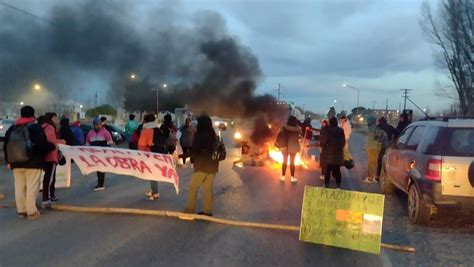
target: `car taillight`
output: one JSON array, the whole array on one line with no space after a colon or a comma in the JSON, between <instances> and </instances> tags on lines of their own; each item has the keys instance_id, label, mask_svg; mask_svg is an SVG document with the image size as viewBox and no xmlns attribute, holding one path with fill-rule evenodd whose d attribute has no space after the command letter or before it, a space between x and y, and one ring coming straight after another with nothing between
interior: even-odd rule
<instances>
[{"instance_id":1,"label":"car taillight","mask_svg":"<svg viewBox=\"0 0 474 267\"><path fill-rule=\"evenodd\" d=\"M428 160L426 170L426 175L425 175L427 179L437 181L441 181L442 175L442 160L434 159L430 159L432 160Z\"/></svg>"}]
</instances>

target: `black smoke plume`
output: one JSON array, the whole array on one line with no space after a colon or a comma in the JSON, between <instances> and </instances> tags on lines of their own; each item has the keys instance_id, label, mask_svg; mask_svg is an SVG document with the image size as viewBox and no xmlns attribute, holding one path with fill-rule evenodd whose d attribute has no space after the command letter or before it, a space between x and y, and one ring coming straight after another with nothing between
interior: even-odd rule
<instances>
[{"instance_id":1,"label":"black smoke plume","mask_svg":"<svg viewBox=\"0 0 474 267\"><path fill-rule=\"evenodd\" d=\"M59 1L47 10L41 20L4 6L0 7L0 90L4 100L16 101L26 95L32 95L32 84L41 83L52 98L71 98L91 104L94 94L99 91L100 102L114 104L128 103L126 98L135 98L132 102L143 101L145 109L151 109L156 101L153 90L165 83L169 85L167 90L160 89L160 95L164 94L179 105L189 104L196 112L205 111L209 114L232 116L251 116L257 113L273 110L277 102L270 96L255 97L255 90L262 74L257 59L248 47L243 46L236 37L228 32L223 18L214 11L198 11L192 14L184 13L182 5L167 0L154 7L143 8L129 1L89 1ZM146 79L146 88L135 85L129 78L131 73L135 73L140 83ZM128 88L133 88L134 92L127 92ZM133 111L139 108L129 107Z\"/></svg>"}]
</instances>

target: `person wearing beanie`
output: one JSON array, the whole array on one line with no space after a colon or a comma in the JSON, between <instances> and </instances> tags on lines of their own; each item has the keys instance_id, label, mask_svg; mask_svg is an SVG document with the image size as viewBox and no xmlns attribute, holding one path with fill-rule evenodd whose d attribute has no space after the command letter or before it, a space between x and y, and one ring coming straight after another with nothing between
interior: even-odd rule
<instances>
[{"instance_id":1,"label":"person wearing beanie","mask_svg":"<svg viewBox=\"0 0 474 267\"><path fill-rule=\"evenodd\" d=\"M329 185L330 179L332 174L336 181L337 190L341 188L341 173L340 168L344 163L344 153L345 139L344 130L338 127L338 122L335 117L330 119L329 126L326 130L325 134L321 137L320 142L322 147L325 147L325 157L326 163L325 178L324 182L326 187L330 186Z\"/></svg>"},{"instance_id":2,"label":"person wearing beanie","mask_svg":"<svg viewBox=\"0 0 474 267\"><path fill-rule=\"evenodd\" d=\"M93 121L94 130L93 128L87 135L86 140L86 146L96 146L103 147L112 146L113 142L111 134L104 128L101 120L96 117ZM97 172L98 181L97 185L92 189L95 191L101 191L105 190L105 173L101 172Z\"/></svg>"},{"instance_id":3,"label":"person wearing beanie","mask_svg":"<svg viewBox=\"0 0 474 267\"><path fill-rule=\"evenodd\" d=\"M6 162L8 163L9 168L13 171L15 191L15 198L17 211L19 218L26 218L33 219L39 217L41 213L36 206L36 199L39 191L41 175L45 164L45 156L56 147L49 143L42 127L37 123L35 123L35 111L33 107L29 106L24 106L21 110L21 118L18 119L15 124L10 127L6 133L3 149ZM25 158L19 152L28 150L25 146L26 141L23 134L26 129L28 132L30 141L33 145L29 155Z\"/></svg>"}]
</instances>

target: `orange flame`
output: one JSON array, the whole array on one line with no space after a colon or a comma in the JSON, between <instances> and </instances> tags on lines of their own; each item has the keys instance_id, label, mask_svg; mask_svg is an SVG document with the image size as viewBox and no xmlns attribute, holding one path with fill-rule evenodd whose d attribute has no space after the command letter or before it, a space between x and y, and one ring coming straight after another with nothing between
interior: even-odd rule
<instances>
[{"instance_id":1,"label":"orange flame","mask_svg":"<svg viewBox=\"0 0 474 267\"><path fill-rule=\"evenodd\" d=\"M270 147L268 151L269 155L269 157L273 159L276 162L280 164L284 163L283 162L283 155L281 151L278 148L274 147ZM297 166L304 165L304 163L299 153L297 153L295 159L295 165ZM288 165L290 164L289 161L289 157L287 160Z\"/></svg>"}]
</instances>

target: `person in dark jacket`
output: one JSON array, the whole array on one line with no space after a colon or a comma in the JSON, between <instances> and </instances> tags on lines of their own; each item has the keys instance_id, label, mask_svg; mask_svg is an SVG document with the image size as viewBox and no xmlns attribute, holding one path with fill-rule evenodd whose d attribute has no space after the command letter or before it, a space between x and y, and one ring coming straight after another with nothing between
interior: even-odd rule
<instances>
[{"instance_id":1,"label":"person in dark jacket","mask_svg":"<svg viewBox=\"0 0 474 267\"><path fill-rule=\"evenodd\" d=\"M66 144L66 145L73 146L75 143L75 137L73 132L70 126L70 122L68 118L62 118L60 122L59 131L59 138L65 140Z\"/></svg>"},{"instance_id":2,"label":"person in dark jacket","mask_svg":"<svg viewBox=\"0 0 474 267\"><path fill-rule=\"evenodd\" d=\"M381 174L383 157L386 151L386 150L391 144L397 132L387 121L384 117L382 117L378 120L378 124L375 131L375 137L374 137L377 143L380 144L380 150L378 155L377 164L377 172L376 181L378 182Z\"/></svg>"},{"instance_id":3,"label":"person in dark jacket","mask_svg":"<svg viewBox=\"0 0 474 267\"><path fill-rule=\"evenodd\" d=\"M288 163L288 156L290 163L290 170L291 176L290 180L293 184L297 182L297 178L295 178L295 169L296 171L295 162L296 154L300 152L301 149L299 141L299 137L301 132L301 127L298 126L298 121L296 117L290 116L287 121L287 124L280 130L286 132L286 146L281 149L283 156L282 171L282 175L280 181L284 182Z\"/></svg>"},{"instance_id":4,"label":"person in dark jacket","mask_svg":"<svg viewBox=\"0 0 474 267\"><path fill-rule=\"evenodd\" d=\"M301 125L302 129L301 135L307 140L311 140L313 136L313 131L320 131L312 126L311 123L311 117L307 117Z\"/></svg>"},{"instance_id":5,"label":"person in dark jacket","mask_svg":"<svg viewBox=\"0 0 474 267\"><path fill-rule=\"evenodd\" d=\"M190 118L186 118L185 123L180 129L181 135L180 140L180 144L182 148L183 152L183 155L180 155L183 161L184 166L186 163L186 159L189 155L190 150L191 150L193 138L196 130L192 127Z\"/></svg>"},{"instance_id":6,"label":"person in dark jacket","mask_svg":"<svg viewBox=\"0 0 474 267\"><path fill-rule=\"evenodd\" d=\"M406 113L402 113L399 118L399 122L396 128L396 134L395 138L399 136L404 129L408 126L410 122L409 123L408 114Z\"/></svg>"},{"instance_id":7,"label":"person in dark jacket","mask_svg":"<svg viewBox=\"0 0 474 267\"><path fill-rule=\"evenodd\" d=\"M198 118L197 132L194 136L193 143L191 149L191 159L194 165L194 172L191 177L190 186L188 194L187 207L185 211L187 213L194 213L195 209L198 189L203 185L204 189L203 199L204 197L204 207L203 212L199 212L198 214L212 216L213 204L213 184L216 173L218 172L219 162L212 159L212 153L214 144L217 139L210 117L204 115Z\"/></svg>"},{"instance_id":8,"label":"person in dark jacket","mask_svg":"<svg viewBox=\"0 0 474 267\"><path fill-rule=\"evenodd\" d=\"M344 162L344 153L345 139L344 130L338 126L338 120L334 117L329 120L329 126L326 130L326 132L321 138L320 142L322 147L325 147L326 158L325 183L326 188L329 184L330 180L332 174L336 180L337 189L340 189L341 181L341 175L340 166L342 166Z\"/></svg>"},{"instance_id":9,"label":"person in dark jacket","mask_svg":"<svg viewBox=\"0 0 474 267\"><path fill-rule=\"evenodd\" d=\"M320 179L323 180L325 179L326 163L326 147L321 145L320 146L320 164L321 172ZM326 132L329 126L329 124L327 120L322 120L321 123L321 127L319 139L320 137L320 139L327 134Z\"/></svg>"},{"instance_id":10,"label":"person in dark jacket","mask_svg":"<svg viewBox=\"0 0 474 267\"><path fill-rule=\"evenodd\" d=\"M165 135L169 136L167 144L168 148L168 154L173 154L176 149L177 143L178 141L176 136L177 132L177 129L172 120L172 118L171 114L166 114L164 117L164 121L160 128Z\"/></svg>"},{"instance_id":11,"label":"person in dark jacket","mask_svg":"<svg viewBox=\"0 0 474 267\"><path fill-rule=\"evenodd\" d=\"M35 123L35 109L30 106L26 106L21 109L21 118L7 130L3 147L5 160L8 164L9 168L13 170L13 174L15 181L15 196L17 211L20 218L28 217L29 218L36 218L41 214L36 207L36 199L39 191L41 175L45 164L44 159L50 150L56 147L49 143L41 125ZM25 162L17 163L11 158L9 158L9 151L17 149L14 142L10 142L10 138L16 127L21 127L27 125L30 139L33 144L33 149L32 154L29 160Z\"/></svg>"}]
</instances>

